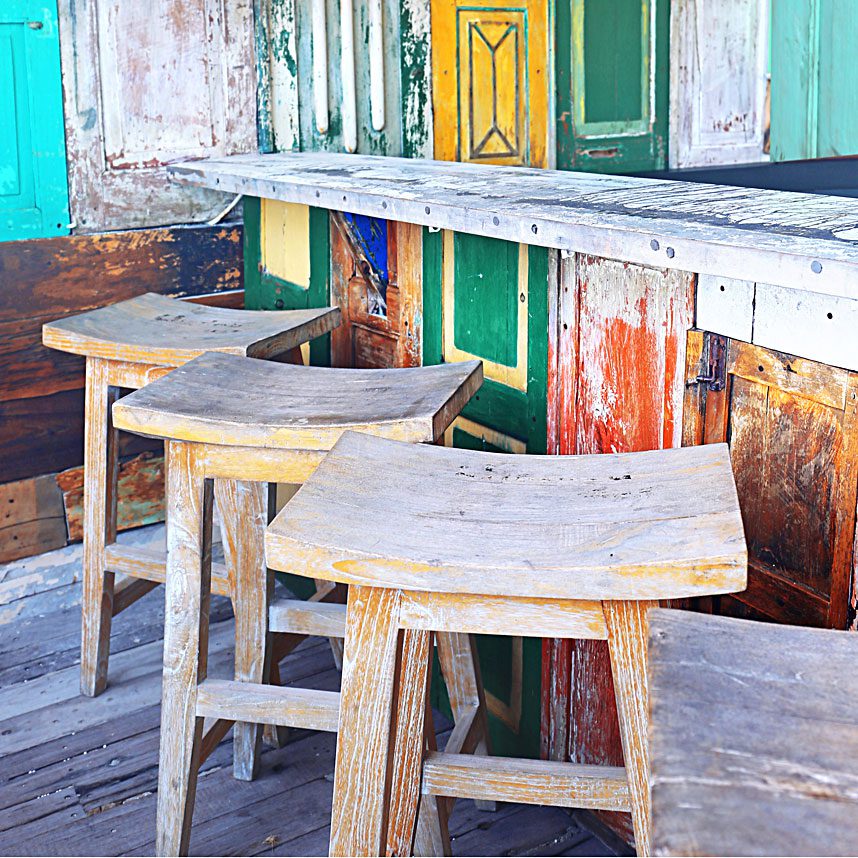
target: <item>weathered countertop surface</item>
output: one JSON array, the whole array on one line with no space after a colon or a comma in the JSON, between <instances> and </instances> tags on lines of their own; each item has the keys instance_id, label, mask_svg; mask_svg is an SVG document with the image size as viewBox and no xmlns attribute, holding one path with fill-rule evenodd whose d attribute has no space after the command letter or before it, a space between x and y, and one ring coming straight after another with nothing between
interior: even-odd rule
<instances>
[{"instance_id":1,"label":"weathered countertop surface","mask_svg":"<svg viewBox=\"0 0 858 858\"><path fill-rule=\"evenodd\" d=\"M450 229L643 264L769 283L824 294L858 299L858 199L594 174L332 153L281 153L264 155L240 155L181 164L168 168L172 179L185 184Z\"/></svg>"},{"instance_id":2,"label":"weathered countertop surface","mask_svg":"<svg viewBox=\"0 0 858 858\"><path fill-rule=\"evenodd\" d=\"M650 743L654 855L854 855L858 838L858 707L858 675L858 637L854 633L761 623L676 610L656 610L649 613Z\"/></svg>"}]
</instances>

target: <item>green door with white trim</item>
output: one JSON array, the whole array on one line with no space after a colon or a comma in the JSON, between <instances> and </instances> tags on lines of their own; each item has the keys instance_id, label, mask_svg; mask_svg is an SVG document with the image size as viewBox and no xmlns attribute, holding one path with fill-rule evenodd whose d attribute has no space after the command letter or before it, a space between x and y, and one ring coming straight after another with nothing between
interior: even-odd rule
<instances>
[{"instance_id":1,"label":"green door with white trim","mask_svg":"<svg viewBox=\"0 0 858 858\"><path fill-rule=\"evenodd\" d=\"M556 33L557 165L559 169L605 172L630 172L667 167L668 101L668 57L669 5L667 0L559 0L556 5Z\"/></svg>"},{"instance_id":2,"label":"green door with white trim","mask_svg":"<svg viewBox=\"0 0 858 858\"><path fill-rule=\"evenodd\" d=\"M56 4L32 0L4 0L0 5L0 240L23 239L67 234L69 221L65 142L62 103L62 89Z\"/></svg>"}]
</instances>

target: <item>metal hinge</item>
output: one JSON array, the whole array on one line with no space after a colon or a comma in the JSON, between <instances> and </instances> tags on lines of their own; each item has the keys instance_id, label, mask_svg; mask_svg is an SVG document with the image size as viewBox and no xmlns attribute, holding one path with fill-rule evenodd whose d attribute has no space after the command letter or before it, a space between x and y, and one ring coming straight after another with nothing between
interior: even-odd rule
<instances>
[{"instance_id":1,"label":"metal hinge","mask_svg":"<svg viewBox=\"0 0 858 858\"><path fill-rule=\"evenodd\" d=\"M706 344L705 348L707 373L696 376L696 383L706 384L709 391L720 391L724 389L726 384L727 356L727 340L724 336L709 333L705 335Z\"/></svg>"}]
</instances>

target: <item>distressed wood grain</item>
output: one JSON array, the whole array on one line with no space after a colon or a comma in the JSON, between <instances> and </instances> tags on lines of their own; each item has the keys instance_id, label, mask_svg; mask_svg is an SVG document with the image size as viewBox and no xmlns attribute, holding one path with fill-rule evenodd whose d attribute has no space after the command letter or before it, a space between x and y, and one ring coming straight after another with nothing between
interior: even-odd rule
<instances>
[{"instance_id":1,"label":"distressed wood grain","mask_svg":"<svg viewBox=\"0 0 858 858\"><path fill-rule=\"evenodd\" d=\"M858 298L857 246L849 231L858 228L858 202L851 199L647 179L439 162L319 153L290 153L211 160L170 168L170 175L179 182L363 214L621 260L640 265L752 280L836 296Z\"/></svg>"},{"instance_id":2,"label":"distressed wood grain","mask_svg":"<svg viewBox=\"0 0 858 858\"><path fill-rule=\"evenodd\" d=\"M855 664L858 642L852 634L754 622L659 609L650 614L649 653L651 778L655 853L662 855L846 855L855 850L857 789L853 761L856 753Z\"/></svg>"}]
</instances>

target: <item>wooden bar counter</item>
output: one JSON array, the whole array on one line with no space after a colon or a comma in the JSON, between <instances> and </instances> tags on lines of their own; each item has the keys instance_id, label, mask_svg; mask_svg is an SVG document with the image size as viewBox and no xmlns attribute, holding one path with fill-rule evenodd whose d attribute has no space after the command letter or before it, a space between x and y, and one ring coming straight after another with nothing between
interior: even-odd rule
<instances>
[{"instance_id":1,"label":"wooden bar counter","mask_svg":"<svg viewBox=\"0 0 858 858\"><path fill-rule=\"evenodd\" d=\"M448 433L448 442L464 447L565 454L650 449L727 440L731 448L750 555L748 591L693 606L714 613L846 629L854 619L853 579L858 446L858 200L637 178L377 157L310 153L228 157L170 168L175 181L246 195L245 228L261 236L261 249L246 245L247 300L259 308L339 304L346 321L317 360L356 366L409 365L479 357L484 361L486 384ZM607 652L602 643L485 639L481 651L496 749L594 763L621 762ZM295 224L294 236L271 228L276 207L289 214L277 222Z\"/></svg>"}]
</instances>

